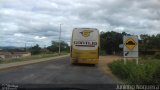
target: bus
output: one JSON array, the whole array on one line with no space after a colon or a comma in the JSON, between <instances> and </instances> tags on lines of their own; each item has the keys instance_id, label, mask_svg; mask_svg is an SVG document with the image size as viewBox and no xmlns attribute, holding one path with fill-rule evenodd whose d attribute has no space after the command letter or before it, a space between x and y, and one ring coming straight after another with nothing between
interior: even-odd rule
<instances>
[{"instance_id":1,"label":"bus","mask_svg":"<svg viewBox=\"0 0 160 90\"><path fill-rule=\"evenodd\" d=\"M99 51L100 45L99 34L99 30L98 30L95 28L74 28L72 32L71 44L70 53L70 63L73 64L79 63L80 64L98 64L99 60Z\"/></svg>"}]
</instances>

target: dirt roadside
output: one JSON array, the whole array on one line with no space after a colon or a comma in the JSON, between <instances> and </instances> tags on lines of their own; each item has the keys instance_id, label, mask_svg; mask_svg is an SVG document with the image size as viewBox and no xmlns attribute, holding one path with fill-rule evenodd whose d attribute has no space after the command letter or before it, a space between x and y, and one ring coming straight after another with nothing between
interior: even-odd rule
<instances>
[{"instance_id":1,"label":"dirt roadside","mask_svg":"<svg viewBox=\"0 0 160 90\"><path fill-rule=\"evenodd\" d=\"M17 67L29 64L37 63L51 60L55 59L56 61L56 59L66 57L70 55L61 55L63 56L58 56L46 58L37 59L26 61L16 62L3 64L0 64L0 70L2 70L10 68Z\"/></svg>"},{"instance_id":2,"label":"dirt roadside","mask_svg":"<svg viewBox=\"0 0 160 90\"><path fill-rule=\"evenodd\" d=\"M111 63L116 60L124 58L122 56L108 55L104 56L100 56L99 61L98 67L101 71L110 76L114 79L120 83L120 80L114 75L113 75L111 70L108 66L109 63Z\"/></svg>"}]
</instances>

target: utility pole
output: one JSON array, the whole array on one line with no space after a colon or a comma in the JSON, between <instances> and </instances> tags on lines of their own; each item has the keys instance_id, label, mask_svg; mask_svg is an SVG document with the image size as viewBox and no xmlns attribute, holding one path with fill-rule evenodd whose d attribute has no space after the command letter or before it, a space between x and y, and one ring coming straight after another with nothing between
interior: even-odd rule
<instances>
[{"instance_id":1,"label":"utility pole","mask_svg":"<svg viewBox=\"0 0 160 90\"><path fill-rule=\"evenodd\" d=\"M61 39L60 41L61 37L61 25L63 24L60 24L60 28L59 35L59 56L61 52L61 46L60 48L61 44Z\"/></svg>"},{"instance_id":2,"label":"utility pole","mask_svg":"<svg viewBox=\"0 0 160 90\"><path fill-rule=\"evenodd\" d=\"M27 52L26 42L25 45L25 52Z\"/></svg>"}]
</instances>

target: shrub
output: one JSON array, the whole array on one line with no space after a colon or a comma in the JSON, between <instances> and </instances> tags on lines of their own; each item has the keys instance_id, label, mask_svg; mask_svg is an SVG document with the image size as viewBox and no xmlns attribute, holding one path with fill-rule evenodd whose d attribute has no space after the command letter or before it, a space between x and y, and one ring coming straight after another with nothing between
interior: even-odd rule
<instances>
[{"instance_id":1,"label":"shrub","mask_svg":"<svg viewBox=\"0 0 160 90\"><path fill-rule=\"evenodd\" d=\"M154 57L156 59L160 59L160 52L159 52L155 54Z\"/></svg>"},{"instance_id":2,"label":"shrub","mask_svg":"<svg viewBox=\"0 0 160 90\"><path fill-rule=\"evenodd\" d=\"M147 84L160 84L160 69L159 69L160 67L158 63L154 63L148 64L150 63L145 64L141 64L137 65L136 64L135 62L127 62L127 64L124 64L122 60L118 61L116 61L110 64L109 66L114 74L123 80L125 83L130 84L140 84L138 85L144 84L142 85Z\"/></svg>"}]
</instances>

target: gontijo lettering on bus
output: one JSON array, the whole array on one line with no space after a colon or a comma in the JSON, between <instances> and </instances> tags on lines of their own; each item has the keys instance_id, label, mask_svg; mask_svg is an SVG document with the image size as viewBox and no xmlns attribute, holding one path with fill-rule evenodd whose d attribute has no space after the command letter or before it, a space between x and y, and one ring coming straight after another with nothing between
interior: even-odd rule
<instances>
[{"instance_id":1,"label":"gontijo lettering on bus","mask_svg":"<svg viewBox=\"0 0 160 90\"><path fill-rule=\"evenodd\" d=\"M94 47L98 44L97 43L96 41L74 41L74 45L77 46L92 47Z\"/></svg>"}]
</instances>

